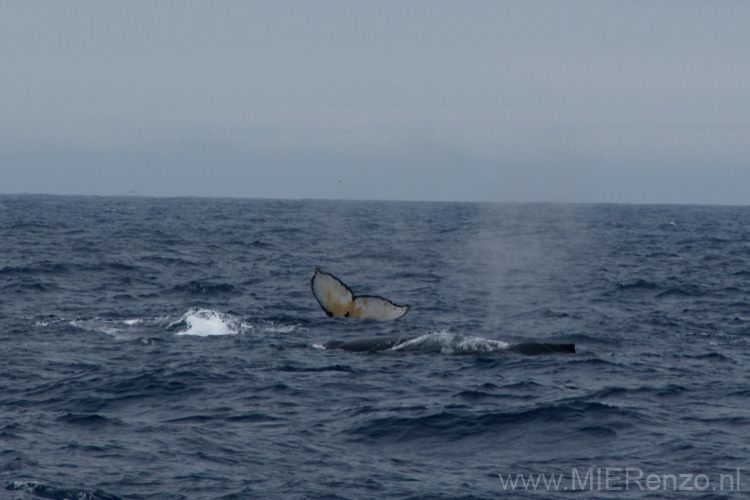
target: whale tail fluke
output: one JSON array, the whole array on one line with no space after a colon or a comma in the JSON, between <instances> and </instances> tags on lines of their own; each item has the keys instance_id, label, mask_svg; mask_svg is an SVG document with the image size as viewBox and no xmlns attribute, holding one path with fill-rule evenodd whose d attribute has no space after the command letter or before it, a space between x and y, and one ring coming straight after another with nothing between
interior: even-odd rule
<instances>
[{"instance_id":1,"label":"whale tail fluke","mask_svg":"<svg viewBox=\"0 0 750 500\"><path fill-rule=\"evenodd\" d=\"M410 305L398 305L382 297L365 295L361 296L355 296L351 289L334 275L322 271L317 266L311 281L311 290L316 300L324 311L330 317L349 317L365 319L391 320L400 318L410 310Z\"/></svg>"}]
</instances>

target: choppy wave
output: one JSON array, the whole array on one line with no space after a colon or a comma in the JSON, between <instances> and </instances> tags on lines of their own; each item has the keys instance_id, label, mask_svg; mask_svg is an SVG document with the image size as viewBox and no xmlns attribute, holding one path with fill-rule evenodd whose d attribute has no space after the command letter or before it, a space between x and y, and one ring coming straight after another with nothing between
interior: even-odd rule
<instances>
[{"instance_id":1,"label":"choppy wave","mask_svg":"<svg viewBox=\"0 0 750 500\"><path fill-rule=\"evenodd\" d=\"M90 490L74 488L69 488L52 485L37 481L13 481L6 486L6 490L21 493L27 493L33 495L38 498L42 498L52 500L122 500L122 497L116 496L100 490Z\"/></svg>"},{"instance_id":2,"label":"choppy wave","mask_svg":"<svg viewBox=\"0 0 750 500\"><path fill-rule=\"evenodd\" d=\"M241 294L241 291L231 284L225 283L213 283L204 281L194 280L185 284L181 284L174 287L174 292L183 292L192 295L197 295L220 296L226 294Z\"/></svg>"},{"instance_id":3,"label":"choppy wave","mask_svg":"<svg viewBox=\"0 0 750 500\"><path fill-rule=\"evenodd\" d=\"M602 429L607 429L607 436L615 435L617 430L628 428L642 421L643 417L636 411L598 402L572 401L558 404L545 404L535 408L510 411L464 412L456 410L444 411L417 416L392 415L373 418L347 431L351 434L365 440L375 440L398 441L428 438L443 441L453 441L479 435L487 434L520 433L525 427L534 426L543 423L547 432L554 432L554 428L569 433L574 428L587 433L595 426Z\"/></svg>"}]
</instances>

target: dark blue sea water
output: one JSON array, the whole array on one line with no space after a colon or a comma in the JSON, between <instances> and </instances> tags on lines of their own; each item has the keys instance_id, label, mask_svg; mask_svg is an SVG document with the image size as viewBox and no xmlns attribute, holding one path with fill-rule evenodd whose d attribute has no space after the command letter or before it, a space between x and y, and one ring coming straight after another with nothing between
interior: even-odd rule
<instances>
[{"instance_id":1,"label":"dark blue sea water","mask_svg":"<svg viewBox=\"0 0 750 500\"><path fill-rule=\"evenodd\" d=\"M0 499L253 499L744 498L750 490L750 207L422 203L0 196ZM377 294L413 308L405 317L391 322L327 317L311 295L310 280L316 265L338 276L359 294ZM421 337L411 348L370 354L323 350L320 346L330 340L395 334ZM495 349L499 342L573 342L578 353L530 357ZM526 479L561 478L558 486L510 484L521 475Z\"/></svg>"}]
</instances>

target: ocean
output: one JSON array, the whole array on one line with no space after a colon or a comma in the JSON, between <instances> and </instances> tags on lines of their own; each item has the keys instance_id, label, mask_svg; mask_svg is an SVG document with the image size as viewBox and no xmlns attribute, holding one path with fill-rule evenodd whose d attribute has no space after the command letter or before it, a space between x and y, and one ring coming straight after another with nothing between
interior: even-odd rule
<instances>
[{"instance_id":1,"label":"ocean","mask_svg":"<svg viewBox=\"0 0 750 500\"><path fill-rule=\"evenodd\" d=\"M241 499L746 498L750 487L750 207L396 202L2 195L0 199L0 499ZM357 294L379 295L412 310L394 321L328 317L311 294L310 280L317 266L341 279ZM409 347L356 353L322 348L329 341L393 335L411 336ZM576 353L529 356L504 350L501 346L522 342L575 343Z\"/></svg>"}]
</instances>

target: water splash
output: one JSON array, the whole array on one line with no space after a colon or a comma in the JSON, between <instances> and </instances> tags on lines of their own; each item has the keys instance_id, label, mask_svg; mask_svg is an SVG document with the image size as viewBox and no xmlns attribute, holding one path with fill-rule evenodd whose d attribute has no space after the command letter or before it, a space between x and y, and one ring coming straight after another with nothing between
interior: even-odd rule
<instances>
[{"instance_id":1,"label":"water splash","mask_svg":"<svg viewBox=\"0 0 750 500\"><path fill-rule=\"evenodd\" d=\"M177 335L187 335L207 337L207 336L228 335L232 335L240 333L253 327L231 315L208 309L194 308L187 311L178 322L173 323L173 325L184 323L187 328L177 333Z\"/></svg>"}]
</instances>

